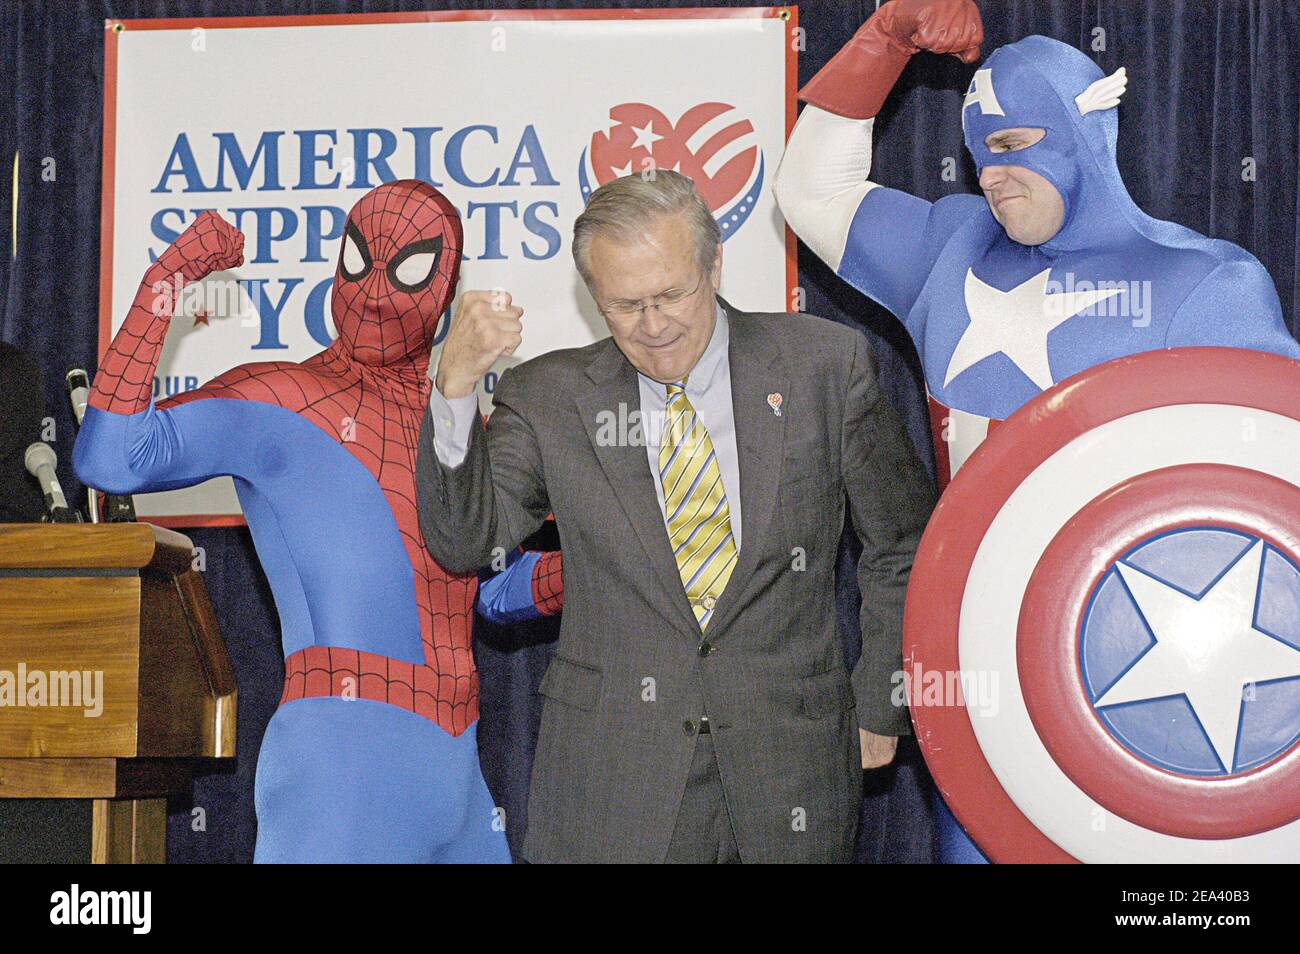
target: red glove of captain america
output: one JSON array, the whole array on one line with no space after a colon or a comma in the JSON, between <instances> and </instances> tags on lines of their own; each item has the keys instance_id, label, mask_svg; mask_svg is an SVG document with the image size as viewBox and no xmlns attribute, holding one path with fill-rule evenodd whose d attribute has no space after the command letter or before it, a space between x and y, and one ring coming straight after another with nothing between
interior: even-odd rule
<instances>
[{"instance_id":1,"label":"red glove of captain america","mask_svg":"<svg viewBox=\"0 0 1300 954\"><path fill-rule=\"evenodd\" d=\"M972 0L892 0L871 16L854 36L799 93L804 101L832 113L854 119L866 119L876 115L912 55L922 50L955 55L965 63L973 63L980 57L979 48L983 40L983 29L978 10Z\"/></svg>"}]
</instances>

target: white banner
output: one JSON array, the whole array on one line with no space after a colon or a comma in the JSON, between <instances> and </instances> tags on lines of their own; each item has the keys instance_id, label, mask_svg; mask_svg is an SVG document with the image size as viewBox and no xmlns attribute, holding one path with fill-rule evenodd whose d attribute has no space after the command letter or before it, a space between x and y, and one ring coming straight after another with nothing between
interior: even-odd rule
<instances>
[{"instance_id":1,"label":"white banner","mask_svg":"<svg viewBox=\"0 0 1300 954\"><path fill-rule=\"evenodd\" d=\"M744 10L524 11L116 22L107 23L100 354L121 324L147 265L204 209L214 209L246 233L245 266L219 277L239 281L235 300L189 295L172 323L154 383L156 400L198 386L231 367L254 361L300 361L324 348L334 336L328 299L346 213L364 192L386 180L420 177L441 189L461 212L466 237L460 289L505 287L527 311L524 341L514 361L591 342L608 334L571 263L571 228L591 188L653 164L691 175L725 230L723 294L740 308L786 311L794 279L793 246L771 195L771 183L794 114L794 8L753 8ZM136 497L138 512L156 522L181 526L239 523L239 505L228 477L190 489ZM485 402L496 377L484 379Z\"/></svg>"}]
</instances>

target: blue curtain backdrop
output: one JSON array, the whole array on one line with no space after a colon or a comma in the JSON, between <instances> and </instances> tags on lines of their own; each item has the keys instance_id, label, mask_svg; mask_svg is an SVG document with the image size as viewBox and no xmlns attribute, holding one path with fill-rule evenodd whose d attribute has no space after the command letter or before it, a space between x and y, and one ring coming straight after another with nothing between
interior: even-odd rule
<instances>
[{"instance_id":1,"label":"blue curtain backdrop","mask_svg":"<svg viewBox=\"0 0 1300 954\"><path fill-rule=\"evenodd\" d=\"M1107 73L1126 65L1131 82L1120 112L1119 166L1137 203L1152 214L1240 244L1260 258L1275 280L1289 324L1297 322L1298 148L1300 109L1295 63L1300 56L1300 0L984 0L985 50L1038 32L1088 51ZM25 349L43 364L64 486L83 496L70 470L72 423L62 388L63 370L74 364L93 369L96 356L104 19L111 18L198 17L524 7L741 6L749 3L571 3L398 2L185 0L0 2L0 337ZM172 862L250 861L255 837L252 785L260 738L280 693L282 667L275 608L246 530L193 530L190 536L208 552L206 577L239 681L239 759L233 771L199 779L191 800L173 801L167 854ZM974 66L924 55L909 65L877 126L874 180L933 200L955 191L976 192L974 171L962 145L959 105ZM502 631L480 622L476 650L483 681L482 754L487 780L507 813L510 842L519 845L526 816L527 782L540 708L536 690L558 629L554 621ZM799 264L807 311L862 329L879 355L888 394L907 419L915 442L928 460L929 437L918 365L913 349L896 320L839 281L801 246ZM929 861L932 856L927 774L913 744L904 746L898 765L866 777L859 855L861 861ZM875 2L816 2L799 4L807 44L800 63L801 83L821 67L875 8ZM848 663L859 651L853 574L843 573L839 605ZM11 240L13 156L22 153L16 248ZM1253 160L1256 181L1243 181L1243 160ZM40 175L47 156L56 164L53 182ZM956 161L956 179L942 176L948 157ZM854 555L846 543L841 566L849 568Z\"/></svg>"}]
</instances>

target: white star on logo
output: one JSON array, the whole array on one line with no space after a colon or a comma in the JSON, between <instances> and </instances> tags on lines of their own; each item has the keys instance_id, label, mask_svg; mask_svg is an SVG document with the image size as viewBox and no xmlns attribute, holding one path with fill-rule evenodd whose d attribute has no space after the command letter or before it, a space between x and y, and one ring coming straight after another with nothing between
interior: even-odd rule
<instances>
[{"instance_id":1,"label":"white star on logo","mask_svg":"<svg viewBox=\"0 0 1300 954\"><path fill-rule=\"evenodd\" d=\"M1051 268L1046 269L1005 293L982 281L968 267L964 289L965 303L970 320L951 356L944 382L945 386L961 373L990 355L1004 353L1039 389L1046 389L1054 383L1050 368L1047 341L1048 334L1067 319L1098 302L1119 294L1120 288L1049 293L1046 289Z\"/></svg>"},{"instance_id":2,"label":"white star on logo","mask_svg":"<svg viewBox=\"0 0 1300 954\"><path fill-rule=\"evenodd\" d=\"M614 173L616 177L624 177L632 174L632 163L630 160L627 164L621 167L611 166L611 169Z\"/></svg>"},{"instance_id":3,"label":"white star on logo","mask_svg":"<svg viewBox=\"0 0 1300 954\"><path fill-rule=\"evenodd\" d=\"M643 148L650 152L652 151L654 143L665 138L653 132L653 120L650 120L645 127L639 127L631 126L636 136L631 149Z\"/></svg>"},{"instance_id":4,"label":"white star on logo","mask_svg":"<svg viewBox=\"0 0 1300 954\"><path fill-rule=\"evenodd\" d=\"M1300 676L1300 651L1254 628L1253 622L1264 548L1263 541L1257 541L1200 599L1193 598L1139 570L1122 563L1115 565L1157 642L1095 702L1097 708L1129 702L1185 695L1226 771L1233 771L1244 685Z\"/></svg>"}]
</instances>

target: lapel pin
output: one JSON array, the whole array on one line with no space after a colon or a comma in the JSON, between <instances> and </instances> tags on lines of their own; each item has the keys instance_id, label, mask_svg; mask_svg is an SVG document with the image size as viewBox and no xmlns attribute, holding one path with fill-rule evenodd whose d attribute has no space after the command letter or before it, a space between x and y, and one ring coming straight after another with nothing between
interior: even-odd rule
<instances>
[{"instance_id":1,"label":"lapel pin","mask_svg":"<svg viewBox=\"0 0 1300 954\"><path fill-rule=\"evenodd\" d=\"M775 416L780 417L783 398L779 392L775 392L767 395L767 403L772 409Z\"/></svg>"}]
</instances>

